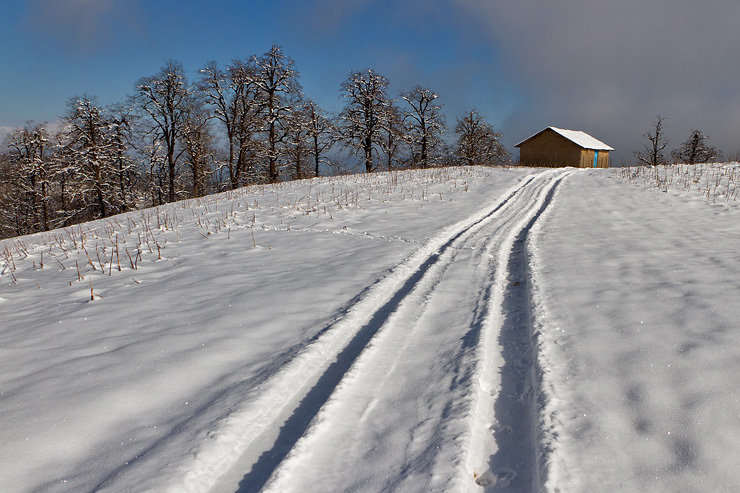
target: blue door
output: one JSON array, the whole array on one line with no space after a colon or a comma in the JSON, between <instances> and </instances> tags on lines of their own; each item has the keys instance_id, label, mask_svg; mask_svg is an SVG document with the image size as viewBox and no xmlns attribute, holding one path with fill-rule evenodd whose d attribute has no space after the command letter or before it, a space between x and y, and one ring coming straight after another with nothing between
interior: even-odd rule
<instances>
[{"instance_id":1,"label":"blue door","mask_svg":"<svg viewBox=\"0 0 740 493\"><path fill-rule=\"evenodd\" d=\"M599 167L597 166L598 158L598 150L595 150L594 153L594 158L593 167L595 168Z\"/></svg>"}]
</instances>

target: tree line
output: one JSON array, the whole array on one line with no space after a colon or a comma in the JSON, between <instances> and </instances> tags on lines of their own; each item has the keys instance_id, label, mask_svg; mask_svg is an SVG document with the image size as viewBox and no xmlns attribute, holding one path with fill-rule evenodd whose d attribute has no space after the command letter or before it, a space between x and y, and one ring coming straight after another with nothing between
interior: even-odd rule
<instances>
[{"instance_id":1,"label":"tree line","mask_svg":"<svg viewBox=\"0 0 740 493\"><path fill-rule=\"evenodd\" d=\"M665 135L665 117L659 114L654 122L652 129L642 135L647 141L640 151L634 152L639 165L650 166L666 165L672 162L692 165L704 163L721 158L721 153L715 148L708 144L708 137L699 130L693 129L687 139L676 149L670 153L670 159L666 151L669 141Z\"/></svg>"},{"instance_id":2,"label":"tree line","mask_svg":"<svg viewBox=\"0 0 740 493\"><path fill-rule=\"evenodd\" d=\"M365 172L445 165L496 165L510 157L500 142L502 135L474 109L457 120L450 140L439 94L419 85L394 97L388 93L389 80L371 69L354 72L339 86L344 103L341 113L331 116L303 93L294 61L275 43L268 52L233 61L223 67L213 60L200 69L191 83L181 62L168 59L156 74L138 80L134 93L120 103L101 107L93 95L71 97L57 130L51 131L48 124L30 122L10 133L0 154L0 237L22 235L69 225L132 210L254 184L315 177L324 173L346 172L349 165L337 158L339 149L349 149Z\"/></svg>"}]
</instances>

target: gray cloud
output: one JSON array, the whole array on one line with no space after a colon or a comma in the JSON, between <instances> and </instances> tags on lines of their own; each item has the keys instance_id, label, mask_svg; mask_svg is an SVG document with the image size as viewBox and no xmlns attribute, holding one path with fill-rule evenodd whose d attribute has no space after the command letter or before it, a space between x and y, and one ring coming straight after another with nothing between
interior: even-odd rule
<instances>
[{"instance_id":1,"label":"gray cloud","mask_svg":"<svg viewBox=\"0 0 740 493\"><path fill-rule=\"evenodd\" d=\"M272 40L282 43L295 37L289 54L297 59L309 96L321 95L330 109L339 108L338 86L351 70L373 67L390 79L394 91L405 90L418 83L441 93L450 125L464 112L475 107L504 132L509 146L548 125L584 130L617 148L616 158L626 160L638 149L657 114L665 115L671 149L687 138L693 127L703 131L714 145L731 154L740 150L740 90L736 89L740 68L734 59L740 51L740 35L735 25L740 16L740 4L734 0L530 0L406 0L319 0L297 3L276 21L277 31L292 34ZM78 53L107 52L131 42L131 33L147 22L145 4L137 0L28 0L27 23L35 34L49 38Z\"/></svg>"},{"instance_id":2,"label":"gray cloud","mask_svg":"<svg viewBox=\"0 0 740 493\"><path fill-rule=\"evenodd\" d=\"M508 131L524 137L546 125L557 125L585 130L619 149L619 157L626 159L641 146L643 136L658 113L666 116L671 148L687 138L691 128L699 128L710 137L714 145L732 153L740 147L736 140L740 121L740 91L737 87L740 66L734 62L740 50L740 37L736 25L740 15L740 4L733 0L714 0L703 2L691 0L578 0L562 1L520 0L516 2L481 0L455 0L458 6L483 23L503 58L504 67L528 98L523 111L514 113L504 126Z\"/></svg>"},{"instance_id":3,"label":"gray cloud","mask_svg":"<svg viewBox=\"0 0 740 493\"><path fill-rule=\"evenodd\" d=\"M96 53L115 43L124 41L123 33L138 30L138 4L136 0L30 0L27 7L26 20L28 27L39 36L49 38L76 52L89 53Z\"/></svg>"},{"instance_id":4,"label":"gray cloud","mask_svg":"<svg viewBox=\"0 0 740 493\"><path fill-rule=\"evenodd\" d=\"M310 29L306 29L304 33L315 39L323 39L330 38L335 31L349 18L366 8L373 0L318 0L315 2L306 2L301 5L292 11L288 10L287 14L296 25L300 27L310 26Z\"/></svg>"}]
</instances>

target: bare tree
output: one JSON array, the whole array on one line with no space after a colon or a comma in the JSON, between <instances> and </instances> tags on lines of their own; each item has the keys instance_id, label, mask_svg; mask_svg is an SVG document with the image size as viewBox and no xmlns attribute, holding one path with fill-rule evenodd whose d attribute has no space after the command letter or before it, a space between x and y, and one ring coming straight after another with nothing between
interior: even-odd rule
<instances>
[{"instance_id":1,"label":"bare tree","mask_svg":"<svg viewBox=\"0 0 740 493\"><path fill-rule=\"evenodd\" d=\"M265 152L268 164L268 177L270 182L277 182L279 178L279 168L278 164L280 149L280 143L285 139L289 116L293 110L295 100L300 93L301 88L298 82L299 74L294 68L294 61L283 53L282 49L276 43L267 53L254 59L256 70L256 86L262 107L263 123L263 130L266 135L266 141Z\"/></svg>"},{"instance_id":2,"label":"bare tree","mask_svg":"<svg viewBox=\"0 0 740 493\"><path fill-rule=\"evenodd\" d=\"M691 165L709 162L720 155L719 151L713 147L709 146L706 142L709 138L701 133L703 132L693 129L690 136L686 141L685 140L677 150L673 151L673 157L678 161Z\"/></svg>"},{"instance_id":3,"label":"bare tree","mask_svg":"<svg viewBox=\"0 0 740 493\"><path fill-rule=\"evenodd\" d=\"M72 98L68 103L68 111L64 118L64 125L61 135L61 150L64 160L70 171L64 174L72 177L74 181L72 196L77 195L82 208L72 214L83 219L94 217L103 218L122 210L119 177L120 154L126 150L120 148L121 143L112 132L113 124L104 111L99 108L94 98L86 95L81 97ZM86 212L92 209L94 213Z\"/></svg>"},{"instance_id":4,"label":"bare tree","mask_svg":"<svg viewBox=\"0 0 740 493\"><path fill-rule=\"evenodd\" d=\"M207 183L211 169L210 164L213 159L213 136L210 129L208 117L203 110L194 107L188 112L181 137L186 162L190 173L191 191L191 197L201 197L207 193Z\"/></svg>"},{"instance_id":5,"label":"bare tree","mask_svg":"<svg viewBox=\"0 0 740 493\"><path fill-rule=\"evenodd\" d=\"M500 141L503 134L495 130L493 126L487 123L483 117L474 109L458 120L454 129L457 139L454 153L458 163L464 165L493 165L500 164L509 158L509 154Z\"/></svg>"},{"instance_id":6,"label":"bare tree","mask_svg":"<svg viewBox=\"0 0 740 493\"><path fill-rule=\"evenodd\" d=\"M366 172L372 172L374 168L374 161L373 154L374 146L378 144L383 126L383 119L387 113L387 107L389 102L386 92L388 80L371 69L352 73L340 87L347 102L340 116L340 126L343 140L358 153L362 153Z\"/></svg>"},{"instance_id":7,"label":"bare tree","mask_svg":"<svg viewBox=\"0 0 740 493\"><path fill-rule=\"evenodd\" d=\"M131 155L134 140L133 133L134 117L132 113L133 109L129 106L124 104L113 104L107 111L111 152L117 177L118 187L118 195L117 202L121 211L127 211L136 204L136 192L135 188L138 183L139 172L137 163Z\"/></svg>"},{"instance_id":8,"label":"bare tree","mask_svg":"<svg viewBox=\"0 0 740 493\"><path fill-rule=\"evenodd\" d=\"M308 167L310 151L309 130L310 121L304 105L300 105L292 111L290 119L284 128L286 133L285 143L286 145L285 151L290 160L290 163L293 169L292 179L299 179L308 178L312 171Z\"/></svg>"},{"instance_id":9,"label":"bare tree","mask_svg":"<svg viewBox=\"0 0 740 493\"><path fill-rule=\"evenodd\" d=\"M222 71L215 62L210 62L200 71L201 77L198 87L205 101L212 109L212 116L221 123L226 136L226 142L228 150L225 165L228 171L231 189L235 189L244 184L253 167L253 158L256 152L255 136L262 126L262 121L257 89L257 70L254 58L245 61L235 60Z\"/></svg>"},{"instance_id":10,"label":"bare tree","mask_svg":"<svg viewBox=\"0 0 740 493\"><path fill-rule=\"evenodd\" d=\"M400 109L396 105L394 100L389 100L385 110L385 116L381 119L382 125L382 129L379 141L379 146L384 155L385 166L388 172L401 167L404 155L402 154L407 140L407 129L404 123L404 117Z\"/></svg>"},{"instance_id":11,"label":"bare tree","mask_svg":"<svg viewBox=\"0 0 740 493\"><path fill-rule=\"evenodd\" d=\"M320 165L323 153L329 149L334 145L337 131L331 120L326 116L321 108L309 98L302 106L302 111L307 120L307 133L312 155L314 159L314 176L318 177L320 174Z\"/></svg>"},{"instance_id":12,"label":"bare tree","mask_svg":"<svg viewBox=\"0 0 740 493\"><path fill-rule=\"evenodd\" d=\"M150 198L150 206L161 205L166 202L167 188L166 184L167 180L164 146L158 136L150 132L145 132L140 137L140 153L144 165L145 187Z\"/></svg>"},{"instance_id":13,"label":"bare tree","mask_svg":"<svg viewBox=\"0 0 740 493\"><path fill-rule=\"evenodd\" d=\"M638 162L643 165L655 166L668 163L663 153L669 142L665 137L664 132L664 125L665 117L658 115L654 124L653 130L642 135L648 140L649 144L643 144L643 150L635 153Z\"/></svg>"},{"instance_id":14,"label":"bare tree","mask_svg":"<svg viewBox=\"0 0 740 493\"><path fill-rule=\"evenodd\" d=\"M25 127L17 129L7 137L8 159L8 168L2 181L6 194L3 198L2 214L6 223L12 224L16 234L21 235L50 229L52 218L51 196L53 171L48 148L50 139L44 123L35 124L28 122Z\"/></svg>"},{"instance_id":15,"label":"bare tree","mask_svg":"<svg viewBox=\"0 0 740 493\"><path fill-rule=\"evenodd\" d=\"M177 194L176 184L177 178L177 164L184 150L180 144L180 137L183 132L189 105L191 105L191 89L188 85L182 64L173 60L168 60L158 74L143 78L137 84L138 93L136 99L139 107L152 123L152 129L157 138L163 144L164 158L168 182L167 201L175 201Z\"/></svg>"},{"instance_id":16,"label":"bare tree","mask_svg":"<svg viewBox=\"0 0 740 493\"><path fill-rule=\"evenodd\" d=\"M5 146L0 151L0 239L14 236L19 234L15 228L16 224L18 200L13 186L9 179L14 172L9 155Z\"/></svg>"},{"instance_id":17,"label":"bare tree","mask_svg":"<svg viewBox=\"0 0 740 493\"><path fill-rule=\"evenodd\" d=\"M428 89L417 85L410 91L402 94L401 98L407 102L412 109L406 109L403 120L411 125L407 134L412 151L413 165L428 168L432 163L432 154L441 142L441 136L446 130L445 118L441 111L441 106L437 103L439 95Z\"/></svg>"}]
</instances>

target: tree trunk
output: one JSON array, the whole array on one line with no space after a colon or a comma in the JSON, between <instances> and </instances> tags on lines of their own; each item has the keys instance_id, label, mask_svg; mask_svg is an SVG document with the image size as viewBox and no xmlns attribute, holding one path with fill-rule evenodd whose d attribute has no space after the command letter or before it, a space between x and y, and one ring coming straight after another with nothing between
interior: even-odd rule
<instances>
[{"instance_id":1,"label":"tree trunk","mask_svg":"<svg viewBox=\"0 0 740 493\"><path fill-rule=\"evenodd\" d=\"M175 202L175 175L176 169L174 157L174 145L168 151L169 188L168 197L168 202Z\"/></svg>"},{"instance_id":2,"label":"tree trunk","mask_svg":"<svg viewBox=\"0 0 740 493\"><path fill-rule=\"evenodd\" d=\"M364 145L365 162L366 172L368 173L372 172L372 141L370 137L366 137Z\"/></svg>"},{"instance_id":3,"label":"tree trunk","mask_svg":"<svg viewBox=\"0 0 740 493\"><path fill-rule=\"evenodd\" d=\"M271 183L277 183L278 179L277 162L276 158L275 125L274 121L270 123L269 142L270 149L268 158L269 160L269 175Z\"/></svg>"},{"instance_id":4,"label":"tree trunk","mask_svg":"<svg viewBox=\"0 0 740 493\"><path fill-rule=\"evenodd\" d=\"M48 232L49 228L49 217L47 203L47 195L46 184L44 180L42 183L42 196L41 200L43 220L43 230Z\"/></svg>"},{"instance_id":5,"label":"tree trunk","mask_svg":"<svg viewBox=\"0 0 740 493\"><path fill-rule=\"evenodd\" d=\"M427 168L428 166L428 159L427 142L427 138L425 134L422 138L421 155L421 160L422 168Z\"/></svg>"}]
</instances>

